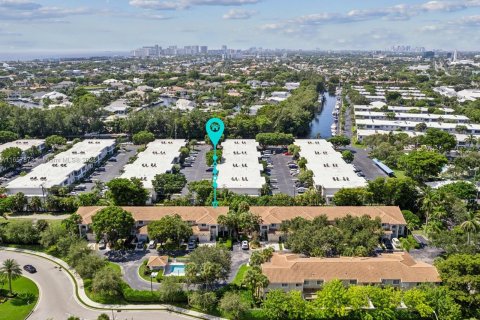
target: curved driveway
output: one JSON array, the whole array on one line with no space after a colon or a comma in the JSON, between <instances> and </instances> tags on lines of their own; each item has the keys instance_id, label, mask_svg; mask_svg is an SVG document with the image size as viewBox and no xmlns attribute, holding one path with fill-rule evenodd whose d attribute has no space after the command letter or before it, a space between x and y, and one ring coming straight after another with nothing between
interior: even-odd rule
<instances>
[{"instance_id":1,"label":"curved driveway","mask_svg":"<svg viewBox=\"0 0 480 320\"><path fill-rule=\"evenodd\" d=\"M32 279L39 286L40 294L38 303L32 314L28 319L41 320L49 319L56 320L64 320L73 315L80 317L82 319L95 319L102 313L106 313L112 318L112 310L96 310L88 308L78 301L74 292L74 286L70 277L65 270L60 271L55 263L43 258L28 254L16 252L4 251L0 251L0 261L10 258L14 259L22 266L26 264L33 264L36 268L38 273L30 274L24 271L24 276ZM150 319L174 320L183 319L192 319L190 317L162 310L147 310L143 311L123 310L119 313L115 309L113 313L116 320L125 319L131 320Z\"/></svg>"}]
</instances>

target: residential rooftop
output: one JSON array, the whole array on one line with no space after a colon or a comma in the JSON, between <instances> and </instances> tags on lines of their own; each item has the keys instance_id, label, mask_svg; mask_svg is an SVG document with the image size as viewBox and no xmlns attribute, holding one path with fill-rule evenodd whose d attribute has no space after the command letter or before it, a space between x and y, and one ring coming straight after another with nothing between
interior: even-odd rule
<instances>
[{"instance_id":1,"label":"residential rooftop","mask_svg":"<svg viewBox=\"0 0 480 320\"><path fill-rule=\"evenodd\" d=\"M350 257L328 258L316 258L318 257L304 258L297 254L283 254L275 253L269 262L265 263L261 266L263 274L269 279L270 283L302 283L309 280L320 280L326 282L336 279L343 280L356 280L356 284L381 284L386 280L398 279L403 283L436 283L441 281L438 272L435 267L423 262L417 262L407 253L401 253L385 254L378 257Z\"/></svg>"},{"instance_id":2,"label":"residential rooftop","mask_svg":"<svg viewBox=\"0 0 480 320\"><path fill-rule=\"evenodd\" d=\"M312 220L316 217L326 215L329 221L345 217L348 215L359 217L366 215L373 219L378 217L383 223L387 224L406 225L406 222L398 206L288 206L252 206L249 211L262 217L262 224L279 224L297 217L302 217L308 220ZM210 206L146 206L144 207L124 207L122 208L131 213L135 221L156 221L163 217L177 214L182 217L182 220L194 222L198 224L217 224L217 220L220 215L225 215L229 212L229 207L220 207L214 208ZM91 224L92 218L97 212L106 207L98 206L87 206L78 208L77 212L82 218L82 224Z\"/></svg>"},{"instance_id":3,"label":"residential rooftop","mask_svg":"<svg viewBox=\"0 0 480 320\"><path fill-rule=\"evenodd\" d=\"M222 156L223 160L217 166L219 172L217 182L218 188L226 188L235 192L240 193L254 195L259 195L261 187L266 183L266 179L260 175L264 167L259 162L261 155L257 149L259 145L254 139L229 139L222 143Z\"/></svg>"},{"instance_id":4,"label":"residential rooftop","mask_svg":"<svg viewBox=\"0 0 480 320\"><path fill-rule=\"evenodd\" d=\"M162 140L156 140L149 143L143 152L138 153L137 158L133 163L127 164L124 168L124 172L121 176L121 178L137 178L141 179L143 184L146 189L153 190L152 180L154 179L156 175L166 173L167 171L172 169L172 167L177 161L180 155L180 149L187 144L183 139L164 139Z\"/></svg>"}]
</instances>

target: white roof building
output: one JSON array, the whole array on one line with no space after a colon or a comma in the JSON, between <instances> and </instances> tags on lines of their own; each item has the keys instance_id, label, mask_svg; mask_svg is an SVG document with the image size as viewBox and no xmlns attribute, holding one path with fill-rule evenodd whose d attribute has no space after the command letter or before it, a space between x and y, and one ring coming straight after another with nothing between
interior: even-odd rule
<instances>
[{"instance_id":1,"label":"white roof building","mask_svg":"<svg viewBox=\"0 0 480 320\"><path fill-rule=\"evenodd\" d=\"M166 139L164 140L156 140L148 144L146 150L137 154L137 160L130 164L127 164L124 168L124 172L121 176L121 178L138 178L142 180L143 185L150 193L153 199L155 198L152 182L156 175L162 174L172 169L173 165L178 162L181 147L185 146L186 144L185 140L179 139Z\"/></svg>"},{"instance_id":2,"label":"white roof building","mask_svg":"<svg viewBox=\"0 0 480 320\"><path fill-rule=\"evenodd\" d=\"M420 111L415 113L428 114L429 112L429 108L421 107L415 107L395 106L387 106L388 111L399 113L408 113L411 111ZM360 111L372 111L375 109L380 109L387 104L380 102L376 103L373 103L369 105L354 105L354 108L355 112ZM450 108L436 108L436 110L440 110L441 111L445 114L450 114L454 112L454 110Z\"/></svg>"},{"instance_id":3,"label":"white roof building","mask_svg":"<svg viewBox=\"0 0 480 320\"><path fill-rule=\"evenodd\" d=\"M395 120L405 121L420 122L437 122L441 120L445 121L449 121L457 123L469 123L470 119L467 117L462 115L458 115L446 114L447 115L412 113L406 113L402 112L396 113L394 111ZM389 112L363 111L358 111L355 108L355 115L356 119L368 119L385 120L389 120L388 114Z\"/></svg>"},{"instance_id":4,"label":"white roof building","mask_svg":"<svg viewBox=\"0 0 480 320\"><path fill-rule=\"evenodd\" d=\"M222 143L223 151L222 157L223 161L217 165L218 173L217 185L219 189L228 189L236 193L252 195L260 195L262 186L266 183L266 179L261 174L263 167L259 160L261 155L257 148L259 144L254 139L242 139L244 140L229 139Z\"/></svg>"},{"instance_id":5,"label":"white roof building","mask_svg":"<svg viewBox=\"0 0 480 320\"><path fill-rule=\"evenodd\" d=\"M106 139L104 140L85 140L74 145L68 150L58 154L50 161L42 164L36 167L29 173L10 182L7 186L8 194L24 193L28 197L46 195L50 187L57 186L68 186L72 184L85 176L88 171L96 164L100 162L109 154L113 152L115 145L115 139Z\"/></svg>"},{"instance_id":6,"label":"white roof building","mask_svg":"<svg viewBox=\"0 0 480 320\"><path fill-rule=\"evenodd\" d=\"M176 108L177 108L183 111L190 111L194 109L196 105L195 102L189 100L183 99L179 99L176 103Z\"/></svg>"},{"instance_id":7,"label":"white roof building","mask_svg":"<svg viewBox=\"0 0 480 320\"><path fill-rule=\"evenodd\" d=\"M45 141L40 139L24 139L22 140L18 140L5 143L0 145L0 153L4 151L5 149L15 147L21 149L23 153L24 152L34 147L38 148L41 152L45 145Z\"/></svg>"},{"instance_id":8,"label":"white roof building","mask_svg":"<svg viewBox=\"0 0 480 320\"><path fill-rule=\"evenodd\" d=\"M367 183L364 178L357 176L352 165L346 163L343 159L341 154L334 149L332 144L322 139L303 139L301 140L295 140L295 144L301 148L300 155L307 160L306 168L314 172L313 178L315 186L320 189L328 204L331 203L334 195L337 191L343 188L365 187Z\"/></svg>"},{"instance_id":9,"label":"white roof building","mask_svg":"<svg viewBox=\"0 0 480 320\"><path fill-rule=\"evenodd\" d=\"M359 119L356 119L356 124L358 129L386 130L387 131L397 130L408 131L416 131L414 127L420 123L418 122L407 121L389 120ZM471 134L476 136L480 136L480 124L463 124L443 122L425 122L427 128L436 128L453 134L457 133L456 129L459 125L467 127L465 134Z\"/></svg>"},{"instance_id":10,"label":"white roof building","mask_svg":"<svg viewBox=\"0 0 480 320\"><path fill-rule=\"evenodd\" d=\"M127 113L127 109L130 107L126 104L126 99L119 99L114 101L104 108L107 111L115 114L122 115Z\"/></svg>"}]
</instances>

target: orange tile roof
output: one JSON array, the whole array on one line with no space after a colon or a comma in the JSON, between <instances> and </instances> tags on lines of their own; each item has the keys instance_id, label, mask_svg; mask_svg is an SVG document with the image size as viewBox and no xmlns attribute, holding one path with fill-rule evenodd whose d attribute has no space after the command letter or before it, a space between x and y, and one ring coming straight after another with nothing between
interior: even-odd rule
<instances>
[{"instance_id":1,"label":"orange tile roof","mask_svg":"<svg viewBox=\"0 0 480 320\"><path fill-rule=\"evenodd\" d=\"M167 265L168 263L168 256L150 256L148 260L147 265L149 267L163 267Z\"/></svg>"},{"instance_id":2,"label":"orange tile roof","mask_svg":"<svg viewBox=\"0 0 480 320\"><path fill-rule=\"evenodd\" d=\"M423 262L417 262L407 253L402 253L386 254L379 257L351 257L329 258L304 258L296 254L283 254L275 253L270 262L262 264L262 271L268 278L271 283L302 283L306 280L317 280L330 281L334 279L347 280L356 280L360 283L381 283L383 279L399 279L403 282L423 283L428 282L440 282L440 277L435 267Z\"/></svg>"},{"instance_id":3,"label":"orange tile roof","mask_svg":"<svg viewBox=\"0 0 480 320\"><path fill-rule=\"evenodd\" d=\"M367 215L373 218L379 217L383 223L406 225L406 222L399 208L394 206L366 206L362 207L346 206L321 206L311 207L305 206L275 207L251 206L250 211L261 216L264 224L279 224L286 220L290 220L296 217L302 217L308 219L312 219L323 214L327 216L329 220L345 217L349 214L356 217ZM218 216L227 214L229 210L228 207L221 207L215 208L211 207L185 206L146 206L142 207L122 207L131 213L136 221L154 221L168 215L178 214L186 221L193 221L199 224L217 224L217 220ZM76 211L82 218L83 224L90 224L94 215L104 207L96 206L90 207L81 207Z\"/></svg>"}]
</instances>

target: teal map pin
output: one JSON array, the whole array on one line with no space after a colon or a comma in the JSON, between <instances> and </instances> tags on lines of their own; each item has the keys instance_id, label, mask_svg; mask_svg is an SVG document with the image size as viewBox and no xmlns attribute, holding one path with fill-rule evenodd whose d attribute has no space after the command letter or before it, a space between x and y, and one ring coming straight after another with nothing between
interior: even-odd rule
<instances>
[{"instance_id":1,"label":"teal map pin","mask_svg":"<svg viewBox=\"0 0 480 320\"><path fill-rule=\"evenodd\" d=\"M214 208L218 207L217 194L217 180L218 176L217 163L218 157L216 152L216 148L219 142L224 131L224 125L223 121L217 118L211 118L206 124L206 130L209 138L212 143L214 148L212 178L212 183L214 194L214 198L212 204Z\"/></svg>"},{"instance_id":2,"label":"teal map pin","mask_svg":"<svg viewBox=\"0 0 480 320\"><path fill-rule=\"evenodd\" d=\"M219 142L222 135L224 131L224 125L223 121L217 118L212 118L207 122L206 126L206 130L209 137L209 138L214 146L215 147Z\"/></svg>"}]
</instances>

